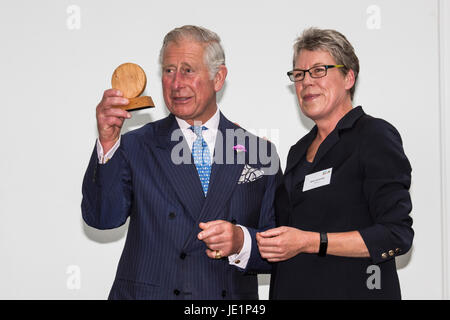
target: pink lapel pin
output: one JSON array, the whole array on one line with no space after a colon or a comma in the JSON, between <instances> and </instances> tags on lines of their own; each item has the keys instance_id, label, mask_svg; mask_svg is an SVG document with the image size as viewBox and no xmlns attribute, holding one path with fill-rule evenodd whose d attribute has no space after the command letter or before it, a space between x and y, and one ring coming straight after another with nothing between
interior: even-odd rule
<instances>
[{"instance_id":1,"label":"pink lapel pin","mask_svg":"<svg viewBox=\"0 0 450 320\"><path fill-rule=\"evenodd\" d=\"M245 147L243 145L237 144L239 145L235 145L233 148L233 150L235 150L237 152L245 152L247 151Z\"/></svg>"}]
</instances>

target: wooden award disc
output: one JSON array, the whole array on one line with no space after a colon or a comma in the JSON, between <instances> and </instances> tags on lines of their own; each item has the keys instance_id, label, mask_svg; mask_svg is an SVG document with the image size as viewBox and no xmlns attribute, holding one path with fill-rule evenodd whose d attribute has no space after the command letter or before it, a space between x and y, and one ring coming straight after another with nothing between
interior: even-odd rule
<instances>
[{"instance_id":1,"label":"wooden award disc","mask_svg":"<svg viewBox=\"0 0 450 320\"><path fill-rule=\"evenodd\" d=\"M111 80L112 88L120 90L125 98L135 98L142 94L146 86L146 77L145 73L142 68L138 65L133 63L124 63L115 69Z\"/></svg>"}]
</instances>

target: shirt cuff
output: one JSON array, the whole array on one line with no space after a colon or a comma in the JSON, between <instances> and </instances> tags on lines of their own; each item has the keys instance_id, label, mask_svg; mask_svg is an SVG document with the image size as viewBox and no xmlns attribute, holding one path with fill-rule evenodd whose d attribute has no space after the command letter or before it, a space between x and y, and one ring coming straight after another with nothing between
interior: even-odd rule
<instances>
[{"instance_id":1,"label":"shirt cuff","mask_svg":"<svg viewBox=\"0 0 450 320\"><path fill-rule=\"evenodd\" d=\"M242 269L245 269L246 267L251 254L251 249L252 243L250 235L246 227L240 225L236 225L238 226L243 230L244 236L244 241L243 246L240 252L239 253L228 256L229 264L232 265L236 266Z\"/></svg>"},{"instance_id":2,"label":"shirt cuff","mask_svg":"<svg viewBox=\"0 0 450 320\"><path fill-rule=\"evenodd\" d=\"M108 162L112 157L120 145L121 138L120 135L118 140L110 150L104 156L103 148L98 138L97 141L96 145L97 147L97 153L99 164L104 164Z\"/></svg>"}]
</instances>

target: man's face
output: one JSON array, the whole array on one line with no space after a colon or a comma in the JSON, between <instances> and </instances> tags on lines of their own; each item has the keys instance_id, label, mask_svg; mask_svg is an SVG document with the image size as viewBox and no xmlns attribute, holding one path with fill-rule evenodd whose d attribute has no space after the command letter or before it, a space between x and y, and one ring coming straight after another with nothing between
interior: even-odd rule
<instances>
[{"instance_id":1,"label":"man's face","mask_svg":"<svg viewBox=\"0 0 450 320\"><path fill-rule=\"evenodd\" d=\"M222 88L226 75L226 69L223 65L214 78L210 79L208 67L205 63L204 54L204 45L194 41L188 40L182 40L178 42L170 42L167 46L164 53L162 64L162 82L164 99L167 107L171 113L192 125L194 121L200 121L204 123L212 117L216 111L217 107L216 102L216 93Z\"/></svg>"}]
</instances>

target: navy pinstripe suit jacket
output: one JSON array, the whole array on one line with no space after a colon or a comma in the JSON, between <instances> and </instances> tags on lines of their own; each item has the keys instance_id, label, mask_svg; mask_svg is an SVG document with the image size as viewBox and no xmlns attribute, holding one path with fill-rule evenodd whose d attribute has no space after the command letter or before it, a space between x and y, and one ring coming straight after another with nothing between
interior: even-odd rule
<instances>
[{"instance_id":1,"label":"navy pinstripe suit jacket","mask_svg":"<svg viewBox=\"0 0 450 320\"><path fill-rule=\"evenodd\" d=\"M130 217L129 227L125 244L109 299L258 299L258 291L256 271L270 272L270 265L260 257L255 238L256 232L274 227L275 223L273 202L275 190L281 175L279 171L251 182L237 184L245 164L212 164L208 195L205 199L194 163L175 165L171 159L172 148L181 142L171 140L172 131L179 128L174 115L169 116L123 135L119 149L106 164L98 164L97 155L94 149L83 183L82 217L87 224L97 229L111 229L122 225ZM207 257L205 243L196 238L200 230L197 224L218 219L227 220L247 227L252 238L252 252L245 272L230 264L227 258L216 260ZM256 152L246 139L246 152L232 153L235 161L242 156L247 164ZM225 138L227 129L235 130L239 128L220 114L219 130ZM270 153L276 154L275 148L271 143L258 139L258 149L264 142ZM234 144L217 141L215 154L221 148L232 148ZM264 168L259 156L250 165L259 168Z\"/></svg>"}]
</instances>

